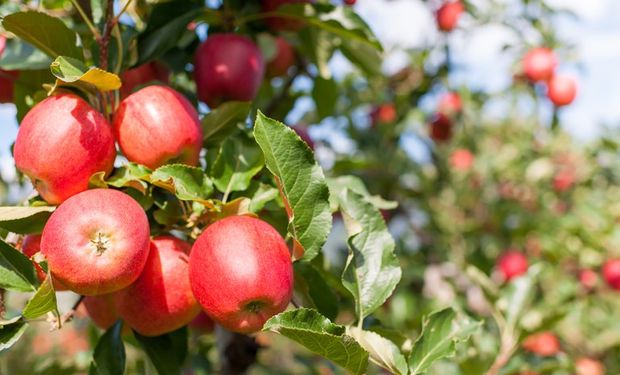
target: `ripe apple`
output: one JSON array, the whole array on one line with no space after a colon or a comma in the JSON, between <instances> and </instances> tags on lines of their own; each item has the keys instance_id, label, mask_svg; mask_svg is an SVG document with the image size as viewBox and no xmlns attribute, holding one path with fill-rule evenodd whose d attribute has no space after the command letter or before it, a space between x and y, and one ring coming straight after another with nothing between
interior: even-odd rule
<instances>
[{"instance_id":1,"label":"ripe apple","mask_svg":"<svg viewBox=\"0 0 620 375\"><path fill-rule=\"evenodd\" d=\"M344 0L344 3L347 5L351 6L355 5L356 1L357 0Z\"/></svg>"},{"instance_id":2,"label":"ripe apple","mask_svg":"<svg viewBox=\"0 0 620 375\"><path fill-rule=\"evenodd\" d=\"M109 124L103 116L78 96L64 94L45 99L30 110L24 118L19 128L14 148L14 155L16 167L32 180L34 186L42 197L50 204L58 204L70 197L87 189L89 179L94 173L102 171L107 174L112 170L116 153L113 135Z\"/></svg>"},{"instance_id":3,"label":"ripe apple","mask_svg":"<svg viewBox=\"0 0 620 375\"><path fill-rule=\"evenodd\" d=\"M575 172L570 169L565 169L558 172L553 178L553 189L558 192L563 192L568 190L574 184L575 180Z\"/></svg>"},{"instance_id":4,"label":"ripe apple","mask_svg":"<svg viewBox=\"0 0 620 375\"><path fill-rule=\"evenodd\" d=\"M115 322L121 318L117 310L114 293L106 294L95 296L85 296L82 303L91 319L96 326L104 330L106 330L112 326Z\"/></svg>"},{"instance_id":5,"label":"ripe apple","mask_svg":"<svg viewBox=\"0 0 620 375\"><path fill-rule=\"evenodd\" d=\"M473 164L474 160L474 155L469 150L465 149L457 149L451 154L450 159L450 163L452 167L456 170L462 171L466 171L470 169Z\"/></svg>"},{"instance_id":6,"label":"ripe apple","mask_svg":"<svg viewBox=\"0 0 620 375\"><path fill-rule=\"evenodd\" d=\"M295 19L291 19L283 17L275 17L271 17L265 18L265 22L272 30L277 31L297 31L303 27L304 23L300 21ZM279 7L286 4L307 3L312 3L312 0L261 0L261 3L263 12L272 12L277 11Z\"/></svg>"},{"instance_id":7,"label":"ripe apple","mask_svg":"<svg viewBox=\"0 0 620 375\"><path fill-rule=\"evenodd\" d=\"M215 324L213 321L205 312L201 311L189 324L189 328L193 331L199 334L211 333L214 330Z\"/></svg>"},{"instance_id":8,"label":"ripe apple","mask_svg":"<svg viewBox=\"0 0 620 375\"><path fill-rule=\"evenodd\" d=\"M264 221L255 218L243 216L231 216L211 224L199 237L193 246L190 258L190 280L193 292L206 313L217 323L234 332L249 333L258 331L270 317L286 309L293 293L293 271L290 252L285 242L275 229Z\"/></svg>"},{"instance_id":9,"label":"ripe apple","mask_svg":"<svg viewBox=\"0 0 620 375\"><path fill-rule=\"evenodd\" d=\"M522 62L525 75L529 80L533 82L546 81L552 78L557 64L557 59L554 53L550 48L538 47L529 50L523 58Z\"/></svg>"},{"instance_id":10,"label":"ripe apple","mask_svg":"<svg viewBox=\"0 0 620 375\"><path fill-rule=\"evenodd\" d=\"M451 120L445 115L441 113L436 113L432 118L430 124L430 136L435 142L440 143L450 140L452 137L452 129L453 125Z\"/></svg>"},{"instance_id":11,"label":"ripe apple","mask_svg":"<svg viewBox=\"0 0 620 375\"><path fill-rule=\"evenodd\" d=\"M32 258L36 253L40 252L40 247L41 235L28 235L24 237L21 247L23 254L30 258ZM42 282L47 276L46 272L39 266L40 265L33 260L32 261L36 270L38 279ZM68 290L64 285L54 278L53 280L53 284L55 291L64 291Z\"/></svg>"},{"instance_id":12,"label":"ripe apple","mask_svg":"<svg viewBox=\"0 0 620 375\"><path fill-rule=\"evenodd\" d=\"M590 269L584 269L579 272L579 280L583 288L587 290L591 290L591 289L595 288L598 282L598 277L597 273Z\"/></svg>"},{"instance_id":13,"label":"ripe apple","mask_svg":"<svg viewBox=\"0 0 620 375\"><path fill-rule=\"evenodd\" d=\"M191 165L198 164L200 150L202 146L203 134L197 111L183 95L169 87L156 85L145 87L129 96L122 101L114 117L113 126L116 138L123 153L128 160L142 164L152 169L168 163L181 163Z\"/></svg>"},{"instance_id":14,"label":"ripe apple","mask_svg":"<svg viewBox=\"0 0 620 375\"><path fill-rule=\"evenodd\" d=\"M605 375L605 368L603 364L599 361L590 358L584 357L579 357L575 363L576 375Z\"/></svg>"},{"instance_id":15,"label":"ripe apple","mask_svg":"<svg viewBox=\"0 0 620 375\"><path fill-rule=\"evenodd\" d=\"M509 281L517 277L522 275L527 272L528 268L528 262L526 256L522 253L518 251L514 250L508 250L502 254L498 260L497 267L504 281Z\"/></svg>"},{"instance_id":16,"label":"ripe apple","mask_svg":"<svg viewBox=\"0 0 620 375\"><path fill-rule=\"evenodd\" d=\"M14 71L8 71L0 69L0 103L9 103L13 102L13 94L14 82L17 78L20 72ZM0 58L4 52L7 40L5 36L0 36Z\"/></svg>"},{"instance_id":17,"label":"ripe apple","mask_svg":"<svg viewBox=\"0 0 620 375\"><path fill-rule=\"evenodd\" d=\"M556 107L564 106L573 102L577 94L577 84L575 79L569 76L555 75L548 81L547 96Z\"/></svg>"},{"instance_id":18,"label":"ripe apple","mask_svg":"<svg viewBox=\"0 0 620 375\"><path fill-rule=\"evenodd\" d=\"M194 60L195 74L195 79L197 86L198 98L213 108L225 101L235 100L240 101L251 101L256 95L264 77L264 61L260 50L252 40L243 36L230 33L226 34L215 34L208 37L197 49Z\"/></svg>"},{"instance_id":19,"label":"ripe apple","mask_svg":"<svg viewBox=\"0 0 620 375\"><path fill-rule=\"evenodd\" d=\"M607 284L612 288L616 290L620 290L620 259L610 259L604 264L602 269L603 277Z\"/></svg>"},{"instance_id":20,"label":"ripe apple","mask_svg":"<svg viewBox=\"0 0 620 375\"><path fill-rule=\"evenodd\" d=\"M530 335L526 337L522 344L523 348L527 351L544 357L556 355L560 350L560 343L556 335L551 332L546 331Z\"/></svg>"},{"instance_id":21,"label":"ripe apple","mask_svg":"<svg viewBox=\"0 0 620 375\"><path fill-rule=\"evenodd\" d=\"M390 103L383 103L373 108L370 114L371 123L373 127L379 124L386 124L393 123L397 118L397 112L394 104Z\"/></svg>"},{"instance_id":22,"label":"ripe apple","mask_svg":"<svg viewBox=\"0 0 620 375\"><path fill-rule=\"evenodd\" d=\"M106 189L95 189L82 192L68 199L52 213L43 230L41 241L41 251L46 256L49 268L53 276L74 292L85 295L99 295L114 292L128 286L138 278L146 262L149 251L149 225L147 217L141 206L128 195L116 190Z\"/></svg>"},{"instance_id":23,"label":"ripe apple","mask_svg":"<svg viewBox=\"0 0 620 375\"><path fill-rule=\"evenodd\" d=\"M275 39L276 47L276 55L266 64L266 75L269 77L273 77L286 76L289 70L296 63L296 55L295 50L291 44L287 40L280 36Z\"/></svg>"},{"instance_id":24,"label":"ripe apple","mask_svg":"<svg viewBox=\"0 0 620 375\"><path fill-rule=\"evenodd\" d=\"M170 73L167 67L160 63L155 61L150 62L128 70L122 73L121 78L122 82L122 86L120 90L121 98L125 98L135 91L135 89L148 83L156 81L167 85L169 82L169 77Z\"/></svg>"},{"instance_id":25,"label":"ripe apple","mask_svg":"<svg viewBox=\"0 0 620 375\"><path fill-rule=\"evenodd\" d=\"M436 20L438 27L441 31L448 32L452 31L457 25L461 15L465 9L464 6L460 0L448 0L435 12Z\"/></svg>"},{"instance_id":26,"label":"ripe apple","mask_svg":"<svg viewBox=\"0 0 620 375\"><path fill-rule=\"evenodd\" d=\"M462 110L463 106L462 101L458 93L453 92L449 92L441 96L439 102L438 107L438 111L448 117L453 117L459 114Z\"/></svg>"}]
</instances>

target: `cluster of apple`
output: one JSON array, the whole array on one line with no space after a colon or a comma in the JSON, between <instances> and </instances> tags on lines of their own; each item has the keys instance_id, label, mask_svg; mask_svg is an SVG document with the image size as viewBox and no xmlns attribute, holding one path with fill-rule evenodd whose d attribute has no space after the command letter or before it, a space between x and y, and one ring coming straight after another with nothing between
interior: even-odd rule
<instances>
[{"instance_id":1,"label":"cluster of apple","mask_svg":"<svg viewBox=\"0 0 620 375\"><path fill-rule=\"evenodd\" d=\"M573 102L577 94L577 82L573 77L556 73L557 62L557 58L555 54L551 49L543 47L538 47L530 50L525 54L522 60L522 67L523 73L531 83L541 83L545 85L547 90L547 96L552 103L557 107L565 106Z\"/></svg>"}]
</instances>

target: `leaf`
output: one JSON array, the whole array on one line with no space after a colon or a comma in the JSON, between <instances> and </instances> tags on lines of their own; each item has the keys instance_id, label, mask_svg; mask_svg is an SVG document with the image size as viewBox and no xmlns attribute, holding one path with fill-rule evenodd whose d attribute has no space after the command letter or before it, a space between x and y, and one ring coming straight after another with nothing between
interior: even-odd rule
<instances>
[{"instance_id":1,"label":"leaf","mask_svg":"<svg viewBox=\"0 0 620 375\"><path fill-rule=\"evenodd\" d=\"M35 291L39 285L34 266L28 258L20 252L2 240L0 238L0 288L28 292Z\"/></svg>"},{"instance_id":2,"label":"leaf","mask_svg":"<svg viewBox=\"0 0 620 375\"><path fill-rule=\"evenodd\" d=\"M205 115L201 122L203 130L205 143L206 147L217 145L235 130L237 124L245 124L251 106L251 102L236 102L233 101L224 103L214 110Z\"/></svg>"},{"instance_id":3,"label":"leaf","mask_svg":"<svg viewBox=\"0 0 620 375\"><path fill-rule=\"evenodd\" d=\"M363 319L384 303L391 294L401 278L401 271L398 260L394 253L395 244L378 209L364 199L364 197L346 188L337 197L342 212L346 230L349 237L348 242L350 251L342 277L343 284L354 296L356 303L356 309L359 319Z\"/></svg>"},{"instance_id":4,"label":"leaf","mask_svg":"<svg viewBox=\"0 0 620 375\"><path fill-rule=\"evenodd\" d=\"M332 79L327 79L320 77L315 78L312 96L315 103L319 121L333 114L335 109L339 94L339 88L337 83Z\"/></svg>"},{"instance_id":5,"label":"leaf","mask_svg":"<svg viewBox=\"0 0 620 375\"><path fill-rule=\"evenodd\" d=\"M309 298L316 309L323 315L332 320L336 319L338 312L338 300L336 296L321 274L310 263L304 262L296 262L294 265L294 274L296 278L295 284L297 288L302 288Z\"/></svg>"},{"instance_id":6,"label":"leaf","mask_svg":"<svg viewBox=\"0 0 620 375\"><path fill-rule=\"evenodd\" d=\"M22 316L27 319L34 319L43 315L48 312L57 310L57 302L52 280L51 276L48 272L47 278L43 281L34 295L27 303L22 313Z\"/></svg>"},{"instance_id":7,"label":"leaf","mask_svg":"<svg viewBox=\"0 0 620 375\"><path fill-rule=\"evenodd\" d=\"M364 184L364 182L358 177L349 175L332 178L328 178L327 181L330 192L330 203L333 212L338 209L338 197L346 188L364 197L366 201L367 201L377 208L382 209L393 209L397 207L398 203L394 201L388 201L377 195L371 195Z\"/></svg>"},{"instance_id":8,"label":"leaf","mask_svg":"<svg viewBox=\"0 0 620 375\"><path fill-rule=\"evenodd\" d=\"M414 345L408 361L411 375L421 374L428 370L433 363L440 359L450 357L454 355L456 342L468 340L469 336L479 328L480 322L472 321L468 319L456 320L456 314L453 309L448 308L432 314L426 318L423 328L422 333Z\"/></svg>"},{"instance_id":9,"label":"leaf","mask_svg":"<svg viewBox=\"0 0 620 375\"><path fill-rule=\"evenodd\" d=\"M21 319L19 319L9 324L3 325L0 328L0 352L10 348L12 346L18 341L28 327L27 323Z\"/></svg>"},{"instance_id":10,"label":"leaf","mask_svg":"<svg viewBox=\"0 0 620 375\"><path fill-rule=\"evenodd\" d=\"M278 189L270 185L262 183L251 184L249 191L246 191L246 194L249 194L251 201L249 209L252 213L257 213L263 209L267 203L276 199L279 194Z\"/></svg>"},{"instance_id":11,"label":"leaf","mask_svg":"<svg viewBox=\"0 0 620 375\"><path fill-rule=\"evenodd\" d=\"M94 350L93 357L89 370L89 375L123 375L126 367L126 354L124 344L122 340L122 321L118 320L115 324L106 331L100 338Z\"/></svg>"},{"instance_id":12,"label":"leaf","mask_svg":"<svg viewBox=\"0 0 620 375\"><path fill-rule=\"evenodd\" d=\"M2 24L7 31L11 32L53 58L60 56L67 56L78 59L83 59L83 54L81 49L77 47L77 34L66 26L61 19L39 12L31 11L9 14L3 18Z\"/></svg>"},{"instance_id":13,"label":"leaf","mask_svg":"<svg viewBox=\"0 0 620 375\"><path fill-rule=\"evenodd\" d=\"M343 40L340 46L340 50L347 59L349 60L368 76L373 77L380 76L382 73L381 68L383 60L381 54L377 49L366 44L351 40Z\"/></svg>"},{"instance_id":14,"label":"leaf","mask_svg":"<svg viewBox=\"0 0 620 375\"><path fill-rule=\"evenodd\" d=\"M264 158L262 153L256 143L237 138L233 139L229 138L222 143L214 163L212 164L210 174L214 184L218 190L227 194L233 191L241 191L246 190L249 186L253 176L257 174L264 166Z\"/></svg>"},{"instance_id":15,"label":"leaf","mask_svg":"<svg viewBox=\"0 0 620 375\"><path fill-rule=\"evenodd\" d=\"M50 58L39 50L34 48L33 46L17 38L7 40L5 48L0 58L0 68L4 70L17 70L21 71L28 70L37 70L48 69L51 62Z\"/></svg>"},{"instance_id":16,"label":"leaf","mask_svg":"<svg viewBox=\"0 0 620 375\"><path fill-rule=\"evenodd\" d=\"M0 227L16 233L23 234L40 233L42 230L48 218L55 209L55 207L50 206L28 207L11 207L5 206L0 208Z\"/></svg>"},{"instance_id":17,"label":"leaf","mask_svg":"<svg viewBox=\"0 0 620 375\"><path fill-rule=\"evenodd\" d=\"M289 226L288 231L295 241L295 249L304 249L303 260L310 260L318 254L326 240L331 229L332 219L329 207L329 193L323 172L314 159L312 153L308 147L292 129L281 123L266 117L259 111L255 124L254 133L255 138L262 150L265 157L266 166L276 178L289 216Z\"/></svg>"},{"instance_id":18,"label":"leaf","mask_svg":"<svg viewBox=\"0 0 620 375\"><path fill-rule=\"evenodd\" d=\"M134 335L148 356L160 375L176 375L181 373L181 368L187 354L187 347L188 343L187 328L185 327L168 334L154 337L149 337L143 336L134 331Z\"/></svg>"},{"instance_id":19,"label":"leaf","mask_svg":"<svg viewBox=\"0 0 620 375\"><path fill-rule=\"evenodd\" d=\"M91 91L94 90L105 92L116 90L121 87L121 81L119 77L114 74L95 67L88 68L79 60L63 56L58 56L50 66L51 73L58 79L56 86L73 86Z\"/></svg>"},{"instance_id":20,"label":"leaf","mask_svg":"<svg viewBox=\"0 0 620 375\"><path fill-rule=\"evenodd\" d=\"M506 325L514 329L522 316L528 309L532 302L535 296L535 280L536 276L541 270L535 266L529 268L528 273L511 281L508 287L502 292L504 292L497 304L505 308L504 309L506 318Z\"/></svg>"},{"instance_id":21,"label":"leaf","mask_svg":"<svg viewBox=\"0 0 620 375\"><path fill-rule=\"evenodd\" d=\"M17 120L21 121L26 114L31 108L35 104L44 99L47 98L47 90L44 89L44 85L53 83L55 80L49 69L49 63L44 70L35 70L21 71L14 86L13 93L14 101L17 111Z\"/></svg>"},{"instance_id":22,"label":"leaf","mask_svg":"<svg viewBox=\"0 0 620 375\"><path fill-rule=\"evenodd\" d=\"M369 352L371 361L394 374L403 375L408 375L408 366L406 358L401 352L399 348L396 344L374 332L362 330L356 327L348 327L347 333L356 339L365 350Z\"/></svg>"},{"instance_id":23,"label":"leaf","mask_svg":"<svg viewBox=\"0 0 620 375\"><path fill-rule=\"evenodd\" d=\"M213 183L200 168L179 164L172 164L170 165L165 165L155 170L150 177L151 183L175 194L181 200L197 201L202 203L211 204L206 200L213 193Z\"/></svg>"},{"instance_id":24,"label":"leaf","mask_svg":"<svg viewBox=\"0 0 620 375\"><path fill-rule=\"evenodd\" d=\"M368 365L368 353L352 337L345 334L345 327L334 324L328 319L320 314L315 310L302 308L281 313L271 318L265 324L262 330L267 330L281 334L301 344L313 352L330 360L355 374L364 374Z\"/></svg>"},{"instance_id":25,"label":"leaf","mask_svg":"<svg viewBox=\"0 0 620 375\"><path fill-rule=\"evenodd\" d=\"M149 181L152 171L145 166L130 162L116 169L106 182L104 179L105 174L102 172L98 172L93 175L89 181L92 186L101 187L105 188L111 186L119 188L128 187L134 188L144 194L145 194L148 187L147 183L144 181Z\"/></svg>"}]
</instances>

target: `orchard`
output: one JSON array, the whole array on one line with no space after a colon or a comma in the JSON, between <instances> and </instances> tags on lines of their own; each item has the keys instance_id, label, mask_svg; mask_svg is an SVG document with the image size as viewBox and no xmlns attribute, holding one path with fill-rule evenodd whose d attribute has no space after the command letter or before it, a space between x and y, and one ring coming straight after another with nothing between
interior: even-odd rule
<instances>
[{"instance_id":1,"label":"orchard","mask_svg":"<svg viewBox=\"0 0 620 375\"><path fill-rule=\"evenodd\" d=\"M46 0L0 2L0 120L0 137L7 137L11 120L18 126L0 155L0 374L317 374L596 375L620 373L620 154L620 137L612 129L591 140L578 139L564 127L565 114L582 99L583 82L574 69L579 50L554 27L565 11L544 0L507 2L446 0L327 0L213 0ZM459 79L458 43L497 22L515 33L498 53L511 60L501 91ZM433 37L418 48L405 48L383 40L373 24L372 6L410 6L426 16Z\"/></svg>"}]
</instances>

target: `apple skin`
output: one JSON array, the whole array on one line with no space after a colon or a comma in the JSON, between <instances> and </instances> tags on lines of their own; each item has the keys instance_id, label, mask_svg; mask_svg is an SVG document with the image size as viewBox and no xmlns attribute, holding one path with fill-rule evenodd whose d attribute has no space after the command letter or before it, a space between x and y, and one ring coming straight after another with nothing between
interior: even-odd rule
<instances>
[{"instance_id":1,"label":"apple skin","mask_svg":"<svg viewBox=\"0 0 620 375\"><path fill-rule=\"evenodd\" d=\"M470 169L474 162L474 156L470 150L464 149L457 149L451 154L450 159L450 163L452 167L456 170L462 171L466 171Z\"/></svg>"},{"instance_id":2,"label":"apple skin","mask_svg":"<svg viewBox=\"0 0 620 375\"><path fill-rule=\"evenodd\" d=\"M266 75L271 78L275 77L286 76L289 70L296 63L296 53L294 47L283 37L280 36L275 39L276 47L276 53L272 60L269 61L266 66Z\"/></svg>"},{"instance_id":3,"label":"apple skin","mask_svg":"<svg viewBox=\"0 0 620 375\"><path fill-rule=\"evenodd\" d=\"M589 290L591 290L595 288L598 283L598 276L596 272L590 269L584 269L579 272L579 279L580 283L584 289Z\"/></svg>"},{"instance_id":4,"label":"apple skin","mask_svg":"<svg viewBox=\"0 0 620 375\"><path fill-rule=\"evenodd\" d=\"M546 331L530 335L523 340L522 347L527 351L533 353L540 356L547 357L557 355L560 351L560 343L556 335L551 332Z\"/></svg>"},{"instance_id":5,"label":"apple skin","mask_svg":"<svg viewBox=\"0 0 620 375\"><path fill-rule=\"evenodd\" d=\"M205 312L201 311L189 324L189 328L193 331L198 334L204 334L213 332L215 327L215 323L213 321Z\"/></svg>"},{"instance_id":6,"label":"apple skin","mask_svg":"<svg viewBox=\"0 0 620 375\"><path fill-rule=\"evenodd\" d=\"M57 208L50 217L43 230L41 241L41 251L46 256L49 268L53 276L74 292L84 295L99 295L114 292L127 287L139 277L148 257L149 249L149 225L147 217L141 206L130 196L117 190L105 189L86 190L70 198Z\"/></svg>"},{"instance_id":7,"label":"apple skin","mask_svg":"<svg viewBox=\"0 0 620 375\"><path fill-rule=\"evenodd\" d=\"M448 93L444 94L440 97L438 107L438 112L439 112L449 117L453 117L457 115L462 111L463 107L462 101L458 93L452 92Z\"/></svg>"},{"instance_id":8,"label":"apple skin","mask_svg":"<svg viewBox=\"0 0 620 375\"><path fill-rule=\"evenodd\" d=\"M509 281L513 279L526 273L528 269L528 262L526 256L522 253L518 251L514 250L508 250L501 255L497 263L497 267L504 281Z\"/></svg>"},{"instance_id":9,"label":"apple skin","mask_svg":"<svg viewBox=\"0 0 620 375\"><path fill-rule=\"evenodd\" d=\"M599 361L590 358L584 357L579 357L575 363L576 375L605 375L605 368L603 364Z\"/></svg>"},{"instance_id":10,"label":"apple skin","mask_svg":"<svg viewBox=\"0 0 620 375\"><path fill-rule=\"evenodd\" d=\"M137 88L150 82L157 81L164 84L169 84L169 78L170 72L167 67L160 63L155 61L152 61L126 71L122 73L121 78L122 82L122 86L120 90L121 98L124 98L130 95Z\"/></svg>"},{"instance_id":11,"label":"apple skin","mask_svg":"<svg viewBox=\"0 0 620 375\"><path fill-rule=\"evenodd\" d=\"M543 47L537 47L528 51L523 58L522 64L523 66L523 70L527 78L532 82L547 81L553 77L557 63L557 59L554 53L551 49Z\"/></svg>"},{"instance_id":12,"label":"apple skin","mask_svg":"<svg viewBox=\"0 0 620 375\"><path fill-rule=\"evenodd\" d=\"M270 317L285 310L292 296L293 288L293 271L290 252L284 240L276 230L264 221L255 218L243 216L231 216L211 224L199 237L193 246L190 258L190 280L193 292L206 313L217 323L231 331L241 333L249 333L258 331Z\"/></svg>"},{"instance_id":13,"label":"apple skin","mask_svg":"<svg viewBox=\"0 0 620 375\"><path fill-rule=\"evenodd\" d=\"M116 138L123 153L129 160L146 166L153 169L171 162L187 164L192 166L198 164L200 151L203 140L203 134L197 111L187 99L180 93L166 86L153 85L145 87L129 96L122 101L114 117L113 126Z\"/></svg>"},{"instance_id":14,"label":"apple skin","mask_svg":"<svg viewBox=\"0 0 620 375\"><path fill-rule=\"evenodd\" d=\"M347 5L351 6L355 5L356 1L357 0L344 0L344 3Z\"/></svg>"},{"instance_id":15,"label":"apple skin","mask_svg":"<svg viewBox=\"0 0 620 375\"><path fill-rule=\"evenodd\" d=\"M577 84L575 79L571 77L562 75L556 75L548 81L547 95L551 102L557 107L565 106L571 104L574 100L577 94Z\"/></svg>"},{"instance_id":16,"label":"apple skin","mask_svg":"<svg viewBox=\"0 0 620 375\"><path fill-rule=\"evenodd\" d=\"M16 167L33 181L34 186L42 197L50 204L58 204L70 197L87 189L89 179L94 173L104 171L107 175L111 172L116 154L113 135L109 124L103 116L82 99L74 95L63 94L45 99L30 110L23 119L19 128L14 148L14 155Z\"/></svg>"},{"instance_id":17,"label":"apple skin","mask_svg":"<svg viewBox=\"0 0 620 375\"><path fill-rule=\"evenodd\" d=\"M194 58L195 76L198 98L213 108L225 101L252 101L256 95L264 78L265 65L263 57L259 49L252 40L244 36L227 33L210 35L198 48Z\"/></svg>"},{"instance_id":18,"label":"apple skin","mask_svg":"<svg viewBox=\"0 0 620 375\"><path fill-rule=\"evenodd\" d=\"M386 124L393 123L397 118L397 112L395 107L393 103L383 103L373 108L370 114L372 128L380 124Z\"/></svg>"},{"instance_id":19,"label":"apple skin","mask_svg":"<svg viewBox=\"0 0 620 375\"><path fill-rule=\"evenodd\" d=\"M88 314L95 325L101 329L106 330L112 326L115 322L121 318L117 310L114 293L95 296L85 296L82 302Z\"/></svg>"},{"instance_id":20,"label":"apple skin","mask_svg":"<svg viewBox=\"0 0 620 375\"><path fill-rule=\"evenodd\" d=\"M139 278L131 285L115 294L116 303L119 313L130 327L142 335L147 336L158 336L175 330L190 323L200 312L200 307L193 294L190 286L189 273L189 252L192 246L186 242L172 236L160 236L152 239L151 248L147 262Z\"/></svg>"},{"instance_id":21,"label":"apple skin","mask_svg":"<svg viewBox=\"0 0 620 375\"><path fill-rule=\"evenodd\" d=\"M0 69L0 103L13 103L13 96L14 82L17 78L20 72L16 71L8 71ZM5 49L7 38L0 35L0 55L1 57Z\"/></svg>"},{"instance_id":22,"label":"apple skin","mask_svg":"<svg viewBox=\"0 0 620 375\"><path fill-rule=\"evenodd\" d=\"M275 31L299 31L305 24L297 20L292 19L288 19L284 17L269 17L264 19L269 28ZM313 0L261 0L261 3L263 12L271 12L276 11L281 6L288 4L313 3Z\"/></svg>"},{"instance_id":23,"label":"apple skin","mask_svg":"<svg viewBox=\"0 0 620 375\"><path fill-rule=\"evenodd\" d=\"M40 252L40 247L41 235L26 235L24 238L21 246L23 254L30 258L32 258L36 253ZM38 279L42 282L48 276L38 263L33 260L32 261L36 270ZM55 292L56 291L64 291L68 290L63 284L54 278L52 279Z\"/></svg>"},{"instance_id":24,"label":"apple skin","mask_svg":"<svg viewBox=\"0 0 620 375\"><path fill-rule=\"evenodd\" d=\"M606 282L611 288L616 290L620 290L620 259L611 259L607 260L603 266L602 271L603 277Z\"/></svg>"},{"instance_id":25,"label":"apple skin","mask_svg":"<svg viewBox=\"0 0 620 375\"><path fill-rule=\"evenodd\" d=\"M451 139L453 134L453 126L452 122L449 117L443 114L438 112L431 118L430 125L430 137L437 143L442 143L447 141Z\"/></svg>"},{"instance_id":26,"label":"apple skin","mask_svg":"<svg viewBox=\"0 0 620 375\"><path fill-rule=\"evenodd\" d=\"M453 30L457 25L461 15L465 9L461 1L457 0L458 1L447 1L437 10L435 15L438 28L442 31L449 32Z\"/></svg>"},{"instance_id":27,"label":"apple skin","mask_svg":"<svg viewBox=\"0 0 620 375\"><path fill-rule=\"evenodd\" d=\"M553 178L553 189L557 192L563 192L568 190L572 187L574 183L576 178L575 173L572 169L564 169L555 174Z\"/></svg>"}]
</instances>

